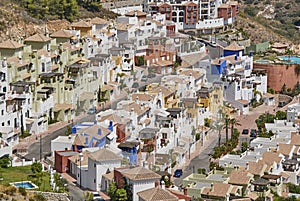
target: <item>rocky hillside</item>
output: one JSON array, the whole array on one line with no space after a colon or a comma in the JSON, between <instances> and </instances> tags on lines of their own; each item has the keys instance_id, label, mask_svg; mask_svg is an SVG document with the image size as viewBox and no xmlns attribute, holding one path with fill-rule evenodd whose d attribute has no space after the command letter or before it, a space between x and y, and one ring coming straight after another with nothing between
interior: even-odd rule
<instances>
[{"instance_id":1,"label":"rocky hillside","mask_svg":"<svg viewBox=\"0 0 300 201\"><path fill-rule=\"evenodd\" d=\"M39 20L30 16L26 10L22 6L16 3L20 1L6 0L0 0L0 42L7 40L7 39L18 40L18 37L22 37L25 38L36 33L43 33L45 28L45 20ZM79 6L78 10L80 14L75 20L88 18L92 18L97 16L102 18L105 17L108 19L114 18L118 15L110 11L101 8L101 12L92 12L88 11L84 8ZM55 19L47 20L47 27L51 33L52 32L64 28L69 28L70 22L66 20L59 20Z\"/></svg>"},{"instance_id":2,"label":"rocky hillside","mask_svg":"<svg viewBox=\"0 0 300 201\"><path fill-rule=\"evenodd\" d=\"M241 0L240 11L240 15L238 19L238 27L242 29L249 34L249 36L253 41L258 42L267 41L267 40L275 42L280 41L299 43L300 41L300 0Z\"/></svg>"}]
</instances>

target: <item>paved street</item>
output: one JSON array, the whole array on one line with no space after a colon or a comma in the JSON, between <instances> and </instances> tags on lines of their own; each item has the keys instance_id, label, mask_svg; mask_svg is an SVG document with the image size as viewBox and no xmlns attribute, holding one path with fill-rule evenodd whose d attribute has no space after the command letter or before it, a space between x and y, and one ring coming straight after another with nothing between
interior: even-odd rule
<instances>
[{"instance_id":1,"label":"paved street","mask_svg":"<svg viewBox=\"0 0 300 201\"><path fill-rule=\"evenodd\" d=\"M208 171L209 163L209 156L213 151L213 147L217 146L218 140L217 141L218 136L215 131L210 137L207 141L205 141L206 145L198 151L199 154L192 156L192 160L181 167L174 167L176 168L180 168L184 169L183 174L180 178L173 178L173 181L176 186L180 186L182 183L182 179L186 177L192 173L197 173L198 168L206 168ZM295 97L288 105L283 108L278 108L276 103L274 106L270 106L262 105L258 107L251 110L248 115L239 116L235 115L233 117L237 119L240 125L235 126L239 131L241 133L243 129L257 129L255 121L261 114L269 112L270 113L275 114L277 110L285 111L289 105L293 104L299 101L299 99ZM243 135L241 134L239 140L240 144L244 141L249 142L250 138L249 134L247 135ZM225 136L225 132L223 128L222 133L222 141L224 141ZM230 134L230 128L229 131Z\"/></svg>"}]
</instances>

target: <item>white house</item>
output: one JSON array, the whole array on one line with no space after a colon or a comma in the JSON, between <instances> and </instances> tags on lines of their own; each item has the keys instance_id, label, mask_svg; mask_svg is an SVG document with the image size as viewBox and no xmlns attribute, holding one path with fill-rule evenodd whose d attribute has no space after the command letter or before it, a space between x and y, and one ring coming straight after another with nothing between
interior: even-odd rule
<instances>
[{"instance_id":1,"label":"white house","mask_svg":"<svg viewBox=\"0 0 300 201\"><path fill-rule=\"evenodd\" d=\"M134 168L115 169L114 174L115 172L116 181L118 186L122 184L123 180L123 176L124 177L128 185L131 186L132 198L133 201L139 201L139 198L138 193L145 190L150 189L155 187L155 183L158 182L161 177L161 176L154 172L150 170L143 167L132 167Z\"/></svg>"},{"instance_id":2,"label":"white house","mask_svg":"<svg viewBox=\"0 0 300 201\"><path fill-rule=\"evenodd\" d=\"M93 152L90 153L88 157L88 162L87 183L87 188L96 191L102 190L104 187L103 185L108 186L103 183L101 182L102 176L102 175L107 173L107 172L111 171L115 168L121 167L121 164L122 156L116 154L109 150L105 148L102 148L97 151Z\"/></svg>"}]
</instances>

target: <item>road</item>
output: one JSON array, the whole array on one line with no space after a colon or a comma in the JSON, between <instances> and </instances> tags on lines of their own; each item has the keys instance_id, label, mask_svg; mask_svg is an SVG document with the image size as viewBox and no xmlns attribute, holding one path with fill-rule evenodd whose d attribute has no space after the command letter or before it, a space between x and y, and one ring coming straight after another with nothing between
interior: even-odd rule
<instances>
[{"instance_id":1,"label":"road","mask_svg":"<svg viewBox=\"0 0 300 201\"><path fill-rule=\"evenodd\" d=\"M200 168L204 168L207 170L209 170L209 161L210 155L213 151L214 147L217 146L218 140L212 140L210 144L203 150L201 152L198 156L191 160L190 164L187 166L183 172L183 175L179 178L174 179L174 183L176 186L180 186L182 183L183 178L187 177L188 176L193 173L197 173L197 170Z\"/></svg>"},{"instance_id":2,"label":"road","mask_svg":"<svg viewBox=\"0 0 300 201\"><path fill-rule=\"evenodd\" d=\"M27 154L25 155L25 159L29 160L33 160L31 158L40 159L40 145L42 145L42 158L46 157L45 156L50 154L51 150L51 141L59 136L61 136L65 135L65 130L66 132L67 127L66 127L59 129L44 137L41 140L42 143L40 143L40 139L38 139L32 144L28 147ZM117 107L117 103L123 100L127 99L127 95L128 94L123 91L121 96L107 104L107 107L103 108L103 110L111 108L112 109L116 109ZM162 77L162 76L159 75L154 78L150 78L146 81L148 82L143 82L139 81L139 88L142 88L147 85L154 82L160 82ZM74 122L74 124L77 124L83 122L91 122L95 120L95 114L91 114L91 115L86 116Z\"/></svg>"}]
</instances>

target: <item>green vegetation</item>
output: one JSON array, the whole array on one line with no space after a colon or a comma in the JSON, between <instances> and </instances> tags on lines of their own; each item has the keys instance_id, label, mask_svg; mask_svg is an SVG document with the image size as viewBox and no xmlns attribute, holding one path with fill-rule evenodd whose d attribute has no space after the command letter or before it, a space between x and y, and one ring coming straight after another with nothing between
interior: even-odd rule
<instances>
[{"instance_id":1,"label":"green vegetation","mask_svg":"<svg viewBox=\"0 0 300 201\"><path fill-rule=\"evenodd\" d=\"M23 6L31 16L35 18L44 20L51 19L66 19L70 21L73 21L78 15L79 17L78 4L76 0L21 0L20 2L21 6Z\"/></svg>"},{"instance_id":2,"label":"green vegetation","mask_svg":"<svg viewBox=\"0 0 300 201\"><path fill-rule=\"evenodd\" d=\"M228 145L223 144L214 148L214 154L213 152L212 156L214 159L219 158L223 155L226 155L228 153L232 153L233 150L237 147L238 143L238 139L240 134L238 130L235 127L233 133L231 140L228 140Z\"/></svg>"},{"instance_id":3,"label":"green vegetation","mask_svg":"<svg viewBox=\"0 0 300 201\"><path fill-rule=\"evenodd\" d=\"M10 159L8 155L3 156L0 160L0 167L3 168L8 168L10 165Z\"/></svg>"},{"instance_id":4,"label":"green vegetation","mask_svg":"<svg viewBox=\"0 0 300 201\"><path fill-rule=\"evenodd\" d=\"M218 163L212 162L210 162L209 167L210 170L213 170L214 169L223 171L225 169L223 167L218 165Z\"/></svg>"},{"instance_id":5,"label":"green vegetation","mask_svg":"<svg viewBox=\"0 0 300 201\"><path fill-rule=\"evenodd\" d=\"M84 195L84 201L93 201L94 197L92 193L90 192L86 192Z\"/></svg>"},{"instance_id":6,"label":"green vegetation","mask_svg":"<svg viewBox=\"0 0 300 201\"><path fill-rule=\"evenodd\" d=\"M135 65L137 66L141 66L145 65L144 56L137 56L136 59L137 57Z\"/></svg>"},{"instance_id":7,"label":"green vegetation","mask_svg":"<svg viewBox=\"0 0 300 201\"><path fill-rule=\"evenodd\" d=\"M126 201L128 200L127 195L127 193L125 189L123 188L118 189L115 182L113 182L109 185L108 192L109 197L110 195L111 201Z\"/></svg>"},{"instance_id":8,"label":"green vegetation","mask_svg":"<svg viewBox=\"0 0 300 201\"><path fill-rule=\"evenodd\" d=\"M267 130L265 128L265 123L274 123L274 121L275 119L282 120L286 119L286 112L281 111L277 111L275 115L273 114L268 113L262 114L255 120L258 130L259 135L260 137L264 137L268 138L274 135L275 134L271 131L267 132Z\"/></svg>"},{"instance_id":9,"label":"green vegetation","mask_svg":"<svg viewBox=\"0 0 300 201\"><path fill-rule=\"evenodd\" d=\"M293 89L289 88L288 87L287 89L285 84L283 85L281 90L280 93L283 94L288 95L293 97L299 95L300 93L300 86L299 82L297 82ZM300 72L300 64L299 67L298 66L295 68L295 72L297 68L299 68L299 74ZM297 74L296 71L295 73Z\"/></svg>"},{"instance_id":10,"label":"green vegetation","mask_svg":"<svg viewBox=\"0 0 300 201\"><path fill-rule=\"evenodd\" d=\"M270 31L280 35L287 39L295 42L300 40L300 36L299 31L296 26L299 26L300 22L299 20L300 12L300 4L296 2L300 0L293 0L279 1L281 2L267 0L263 1L254 0L243 0L244 4L243 14L241 11L240 16L245 18L246 17L253 21L257 22L265 27ZM273 18L267 19L261 15L257 15L259 11L264 11L267 5L273 5L274 13L266 12L265 14L273 16Z\"/></svg>"},{"instance_id":11,"label":"green vegetation","mask_svg":"<svg viewBox=\"0 0 300 201\"><path fill-rule=\"evenodd\" d=\"M0 171L0 178L1 176L4 180L0 183L4 185L9 185L9 183L16 182L24 181L28 180L39 186L40 190L45 191L51 191L50 182L50 176L48 173L44 172L39 172L38 175L33 174L31 166L23 166L19 167L15 167L1 168ZM39 165L34 165L34 172L39 171Z\"/></svg>"}]
</instances>

